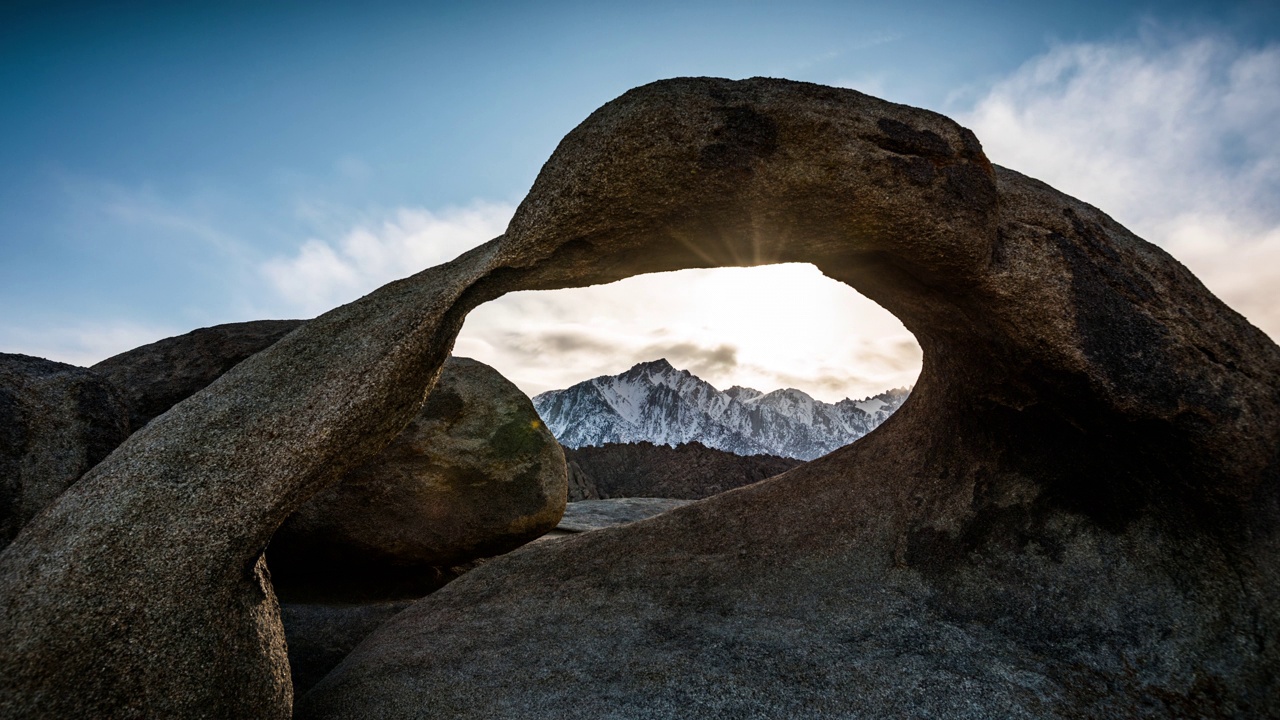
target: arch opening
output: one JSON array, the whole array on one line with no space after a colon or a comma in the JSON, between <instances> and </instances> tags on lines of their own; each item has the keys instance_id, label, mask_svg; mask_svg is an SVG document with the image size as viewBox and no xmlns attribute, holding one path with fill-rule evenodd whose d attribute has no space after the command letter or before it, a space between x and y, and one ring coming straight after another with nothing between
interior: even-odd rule
<instances>
[{"instance_id":1,"label":"arch opening","mask_svg":"<svg viewBox=\"0 0 1280 720\"><path fill-rule=\"evenodd\" d=\"M635 364L663 358L721 389L739 385L767 391L792 387L825 402L864 397L893 388L913 385L921 370L921 346L896 317L849 286L828 278L810 263L785 263L761 266L682 270L637 276L600 286L515 292L470 311L453 351L493 366L531 396L605 374L615 374Z\"/></svg>"},{"instance_id":2,"label":"arch opening","mask_svg":"<svg viewBox=\"0 0 1280 720\"><path fill-rule=\"evenodd\" d=\"M763 266L684 270L643 275L600 286L514 293L471 311L455 345L453 354L471 357L498 369L532 398L547 425L566 448L648 442L675 447L691 442L738 455L774 455L807 462L864 437L902 405L921 371L922 353L914 337L893 315L844 284L826 277L810 263L788 263Z\"/></svg>"}]
</instances>

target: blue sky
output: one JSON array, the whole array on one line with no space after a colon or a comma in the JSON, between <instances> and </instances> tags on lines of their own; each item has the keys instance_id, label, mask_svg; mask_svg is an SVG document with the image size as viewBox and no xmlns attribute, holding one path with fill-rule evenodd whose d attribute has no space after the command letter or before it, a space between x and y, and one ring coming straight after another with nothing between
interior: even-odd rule
<instances>
[{"instance_id":1,"label":"blue sky","mask_svg":"<svg viewBox=\"0 0 1280 720\"><path fill-rule=\"evenodd\" d=\"M1266 289L1280 282L1280 152L1272 135L1280 103L1280 4L1272 2L1068 3L700 3L381 3L377 2L7 3L0 19L0 349L86 364L145 342L210 324L266 317L308 317L496 235L561 137L595 108L635 85L677 75L778 76L861 89L887 99L941 111L974 128L993 160L1040 177L1103 208L1192 267L1213 290L1274 336L1280 335L1279 301ZM802 298L776 318L781 333L798 313L825 323L846 322L857 342L817 346L794 357L772 357L725 313L667 321L694 302L685 285L731 293L765 281L789 288L814 284L799 272L779 269L779 275L692 275L697 281L649 278L588 294L509 298L470 320L457 350L485 359L533 393L664 354L717 383L791 384L828 399L911 381L919 350L873 306L829 287Z\"/></svg>"}]
</instances>

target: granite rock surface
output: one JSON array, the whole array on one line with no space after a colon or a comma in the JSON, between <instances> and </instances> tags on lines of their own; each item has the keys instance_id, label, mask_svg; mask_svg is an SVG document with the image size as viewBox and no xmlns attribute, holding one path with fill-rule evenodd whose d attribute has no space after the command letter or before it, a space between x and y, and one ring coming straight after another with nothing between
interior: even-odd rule
<instances>
[{"instance_id":1,"label":"granite rock surface","mask_svg":"<svg viewBox=\"0 0 1280 720\"><path fill-rule=\"evenodd\" d=\"M301 702L300 717L701 717L1259 717L1280 715L1280 554L1280 348L1204 288L1183 266L1094 208L986 160L974 135L945 118L845 91L778 81L679 80L642 87L605 106L564 139L513 220L502 246L551 285L691 266L806 260L886 307L918 338L925 366L909 401L877 431L850 446L779 476L627 526L529 546L489 563L411 607L369 637ZM478 652L477 637L501 638L501 652Z\"/></svg>"},{"instance_id":2,"label":"granite rock surface","mask_svg":"<svg viewBox=\"0 0 1280 720\"><path fill-rule=\"evenodd\" d=\"M288 648L288 659L295 693L304 693L318 682L365 638L388 619L409 606L412 601L405 600L352 604L306 603L281 602L281 617Z\"/></svg>"}]
</instances>

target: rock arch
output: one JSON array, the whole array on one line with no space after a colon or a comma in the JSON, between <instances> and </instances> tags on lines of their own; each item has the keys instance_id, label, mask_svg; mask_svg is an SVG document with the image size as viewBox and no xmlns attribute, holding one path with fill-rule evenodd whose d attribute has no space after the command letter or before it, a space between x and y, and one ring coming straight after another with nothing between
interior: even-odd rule
<instances>
[{"instance_id":1,"label":"rock arch","mask_svg":"<svg viewBox=\"0 0 1280 720\"><path fill-rule=\"evenodd\" d=\"M423 400L468 310L508 291L592 284L664 269L806 261L890 309L921 342L925 366L911 400L875 434L798 470L629 528L519 551L428 598L364 644L301 705L307 716L602 716L611 713L710 717L883 714L912 705L941 716L1279 713L1280 350L1170 258L1093 208L986 160L974 135L944 117L843 90L779 80L668 80L635 89L601 108L563 140L501 238L316 319L149 425L98 466L0 555L0 707L9 715L289 716L290 696L274 599L259 556L276 526L308 494L389 441ZM485 649L469 619L480 617L502 651ZM415 653L397 635L432 649Z\"/></svg>"}]
</instances>

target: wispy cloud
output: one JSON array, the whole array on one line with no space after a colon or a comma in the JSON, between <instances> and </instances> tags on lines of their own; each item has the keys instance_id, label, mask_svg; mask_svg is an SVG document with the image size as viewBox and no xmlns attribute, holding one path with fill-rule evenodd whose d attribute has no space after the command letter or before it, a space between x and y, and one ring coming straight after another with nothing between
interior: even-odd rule
<instances>
[{"instance_id":1,"label":"wispy cloud","mask_svg":"<svg viewBox=\"0 0 1280 720\"><path fill-rule=\"evenodd\" d=\"M191 330L157 325L147 325L123 321L112 321L99 323L85 322L59 324L25 325L0 325L0 345L5 351L35 356L80 366L89 366L114 355L154 341Z\"/></svg>"},{"instance_id":2,"label":"wispy cloud","mask_svg":"<svg viewBox=\"0 0 1280 720\"><path fill-rule=\"evenodd\" d=\"M515 211L512 205L478 202L467 207L446 209L438 212L422 209L401 208L377 224L356 227L337 240L310 239L303 243L294 256L270 258L260 269L273 290L287 303L299 312L314 314L352 300L386 283L448 260L501 234Z\"/></svg>"},{"instance_id":3,"label":"wispy cloud","mask_svg":"<svg viewBox=\"0 0 1280 720\"><path fill-rule=\"evenodd\" d=\"M69 232L83 233L91 237L132 232L151 237L160 238L169 243L177 242L198 243L224 260L239 264L251 263L252 251L245 240L227 228L224 216L235 212L226 206L227 198L208 189L181 195L163 193L151 184L127 185L95 177L66 173L57 173L57 180L68 204L68 218L63 219Z\"/></svg>"},{"instance_id":4,"label":"wispy cloud","mask_svg":"<svg viewBox=\"0 0 1280 720\"><path fill-rule=\"evenodd\" d=\"M774 74L781 76L793 76L799 73L804 73L818 67L826 66L852 53L873 48L898 41L903 37L902 33L883 31L863 35L839 48L830 50L805 57L778 69Z\"/></svg>"},{"instance_id":5,"label":"wispy cloud","mask_svg":"<svg viewBox=\"0 0 1280 720\"><path fill-rule=\"evenodd\" d=\"M641 357L666 358L676 367L689 370L700 377L715 376L733 373L739 367L738 348L729 342L720 342L710 346L691 341L671 343L655 343L640 350Z\"/></svg>"},{"instance_id":6,"label":"wispy cloud","mask_svg":"<svg viewBox=\"0 0 1280 720\"><path fill-rule=\"evenodd\" d=\"M854 42L848 49L851 50L858 50L867 49L898 41L905 36L899 32L882 31L869 34Z\"/></svg>"},{"instance_id":7,"label":"wispy cloud","mask_svg":"<svg viewBox=\"0 0 1280 720\"><path fill-rule=\"evenodd\" d=\"M958 120L974 129L992 160L1045 181L1104 210L1143 237L1164 247L1196 273L1213 292L1275 338L1280 338L1280 143L1276 139L1276 119L1280 117L1280 46L1244 47L1223 36L1176 37L1150 26L1138 38L1124 42L1064 44L1031 61L994 87Z\"/></svg>"}]
</instances>

